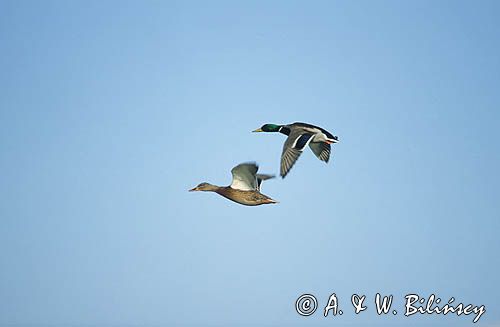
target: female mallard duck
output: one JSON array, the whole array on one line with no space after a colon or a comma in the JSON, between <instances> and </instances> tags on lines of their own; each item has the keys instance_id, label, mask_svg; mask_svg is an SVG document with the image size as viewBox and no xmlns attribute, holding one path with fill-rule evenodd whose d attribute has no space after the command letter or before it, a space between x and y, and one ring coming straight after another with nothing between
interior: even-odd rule
<instances>
[{"instance_id":1,"label":"female mallard duck","mask_svg":"<svg viewBox=\"0 0 500 327\"><path fill-rule=\"evenodd\" d=\"M242 163L233 168L231 171L233 178L230 186L222 187L206 183L202 183L188 191L204 191L215 192L224 197L240 204L250 206L255 206L265 204L277 203L278 202L265 195L260 192L260 185L263 180L266 180L275 177L272 175L257 174L258 168L257 163Z\"/></svg>"},{"instance_id":2,"label":"female mallard duck","mask_svg":"<svg viewBox=\"0 0 500 327\"><path fill-rule=\"evenodd\" d=\"M284 178L298 159L305 147L308 145L316 156L322 161L326 163L329 161L330 153L331 149L330 144L338 142L338 137L333 135L327 131L320 127L304 123L297 122L292 124L284 125L266 124L252 132L279 132L288 136L284 144L281 161L280 175Z\"/></svg>"}]
</instances>

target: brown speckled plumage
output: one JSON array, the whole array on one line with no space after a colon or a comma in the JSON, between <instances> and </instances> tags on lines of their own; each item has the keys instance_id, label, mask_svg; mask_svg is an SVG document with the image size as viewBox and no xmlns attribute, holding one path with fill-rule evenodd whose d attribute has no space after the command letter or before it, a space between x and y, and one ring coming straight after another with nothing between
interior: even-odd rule
<instances>
[{"instance_id":1,"label":"brown speckled plumage","mask_svg":"<svg viewBox=\"0 0 500 327\"><path fill-rule=\"evenodd\" d=\"M219 187L215 192L227 198L228 199L243 205L251 206L255 206L264 204L277 203L276 201L269 197L263 194L258 191L245 191L234 189L228 186L226 187Z\"/></svg>"},{"instance_id":2,"label":"brown speckled plumage","mask_svg":"<svg viewBox=\"0 0 500 327\"><path fill-rule=\"evenodd\" d=\"M278 202L260 192L260 185L263 180L267 180L275 176L257 174L258 166L254 163L244 163L232 168L233 180L230 186L222 187L206 183L202 183L189 191L197 191L214 192L228 199L240 204L248 206L256 206L264 204L270 204Z\"/></svg>"}]
</instances>

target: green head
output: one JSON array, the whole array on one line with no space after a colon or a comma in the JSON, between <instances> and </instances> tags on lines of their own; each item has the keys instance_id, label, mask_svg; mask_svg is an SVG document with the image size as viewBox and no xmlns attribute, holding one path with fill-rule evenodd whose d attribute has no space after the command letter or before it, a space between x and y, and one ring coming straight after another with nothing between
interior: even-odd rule
<instances>
[{"instance_id":1,"label":"green head","mask_svg":"<svg viewBox=\"0 0 500 327\"><path fill-rule=\"evenodd\" d=\"M282 127L281 125L269 124L265 124L260 128L253 131L254 132L279 132L280 128Z\"/></svg>"}]
</instances>

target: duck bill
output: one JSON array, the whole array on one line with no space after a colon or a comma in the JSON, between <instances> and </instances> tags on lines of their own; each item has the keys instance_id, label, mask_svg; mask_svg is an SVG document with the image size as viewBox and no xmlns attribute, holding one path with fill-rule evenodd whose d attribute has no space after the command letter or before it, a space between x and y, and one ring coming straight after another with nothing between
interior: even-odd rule
<instances>
[{"instance_id":1,"label":"duck bill","mask_svg":"<svg viewBox=\"0 0 500 327\"><path fill-rule=\"evenodd\" d=\"M264 131L260 128L257 129L252 131L253 132L262 132Z\"/></svg>"},{"instance_id":2,"label":"duck bill","mask_svg":"<svg viewBox=\"0 0 500 327\"><path fill-rule=\"evenodd\" d=\"M197 187L196 187L194 188L193 188L187 191L190 191L188 192L198 191Z\"/></svg>"}]
</instances>

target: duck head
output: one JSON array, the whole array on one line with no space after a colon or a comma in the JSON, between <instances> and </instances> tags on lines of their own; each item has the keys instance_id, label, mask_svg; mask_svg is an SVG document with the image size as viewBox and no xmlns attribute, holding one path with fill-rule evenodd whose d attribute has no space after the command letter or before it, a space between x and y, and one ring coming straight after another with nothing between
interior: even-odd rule
<instances>
[{"instance_id":1,"label":"duck head","mask_svg":"<svg viewBox=\"0 0 500 327\"><path fill-rule=\"evenodd\" d=\"M218 189L218 187L209 183L205 182L204 182L202 183L201 183L197 186L189 190L189 192L198 191L214 191Z\"/></svg>"},{"instance_id":2,"label":"duck head","mask_svg":"<svg viewBox=\"0 0 500 327\"><path fill-rule=\"evenodd\" d=\"M254 132L279 132L282 125L270 124L264 124L263 126L253 131Z\"/></svg>"}]
</instances>

